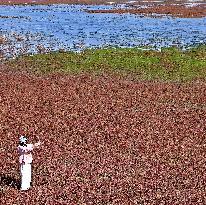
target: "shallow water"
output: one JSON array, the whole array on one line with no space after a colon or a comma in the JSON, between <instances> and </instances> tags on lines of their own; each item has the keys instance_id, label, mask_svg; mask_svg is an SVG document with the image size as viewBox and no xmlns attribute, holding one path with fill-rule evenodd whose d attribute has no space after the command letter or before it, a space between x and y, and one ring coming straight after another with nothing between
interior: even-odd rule
<instances>
[{"instance_id":1,"label":"shallow water","mask_svg":"<svg viewBox=\"0 0 206 205\"><path fill-rule=\"evenodd\" d=\"M143 15L127 14L109 14L103 13L93 14L82 11L82 9L103 9L115 7L111 5L52 5L23 5L19 6L0 6L0 16L6 16L10 18L0 18L0 34L9 40L5 43L0 45L1 51L14 56L24 52L37 52L37 45L41 44L45 47L51 50L56 50L62 48L69 50L79 50L88 47L117 46L125 47L146 45L151 46L156 49L167 46L176 45L182 48L186 48L197 44L206 42L206 18L176 18L164 15L155 15L155 18L151 17L143 17ZM124 5L118 5L118 7L124 7Z\"/></svg>"}]
</instances>

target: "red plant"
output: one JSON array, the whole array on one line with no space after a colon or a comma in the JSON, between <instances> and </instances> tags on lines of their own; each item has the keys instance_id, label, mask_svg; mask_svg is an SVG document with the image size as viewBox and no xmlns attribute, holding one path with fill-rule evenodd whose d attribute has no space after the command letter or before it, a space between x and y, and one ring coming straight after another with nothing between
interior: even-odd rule
<instances>
[{"instance_id":1,"label":"red plant","mask_svg":"<svg viewBox=\"0 0 206 205\"><path fill-rule=\"evenodd\" d=\"M89 75L71 76L66 75L34 76L20 73L4 72L0 73L0 134L1 138L0 145L0 163L1 171L0 194L0 204L152 204L186 204L206 204L205 145L205 126L206 112L205 108L206 96L206 82L194 82L190 84L183 84L156 82L135 82L113 76L107 76L93 77ZM32 173L32 189L23 194L16 188L17 182L20 178L19 173L17 147L19 134L26 134L31 142L37 141L37 135L44 144L42 148L34 154Z\"/></svg>"}]
</instances>

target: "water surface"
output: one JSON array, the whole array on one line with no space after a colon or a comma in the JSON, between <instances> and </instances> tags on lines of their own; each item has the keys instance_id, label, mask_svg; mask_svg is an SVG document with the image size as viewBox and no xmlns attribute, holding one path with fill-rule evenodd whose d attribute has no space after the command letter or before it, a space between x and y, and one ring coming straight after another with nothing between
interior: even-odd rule
<instances>
[{"instance_id":1,"label":"water surface","mask_svg":"<svg viewBox=\"0 0 206 205\"><path fill-rule=\"evenodd\" d=\"M115 7L111 5L61 5L29 5L7 6L0 6L0 35L10 39L4 44L0 44L0 47L3 52L11 54L12 53L17 55L22 52L36 52L38 45L42 44L43 46L52 50L63 48L67 50L77 50L89 47L118 46L126 47L146 45L151 46L156 49L167 46L176 45L182 48L186 48L197 44L206 42L206 18L176 18L164 15L152 15L155 17L144 17L143 15L129 14L115 14L103 13L93 14L84 12L83 9L105 9ZM124 5L118 5L118 7L124 7Z\"/></svg>"}]
</instances>

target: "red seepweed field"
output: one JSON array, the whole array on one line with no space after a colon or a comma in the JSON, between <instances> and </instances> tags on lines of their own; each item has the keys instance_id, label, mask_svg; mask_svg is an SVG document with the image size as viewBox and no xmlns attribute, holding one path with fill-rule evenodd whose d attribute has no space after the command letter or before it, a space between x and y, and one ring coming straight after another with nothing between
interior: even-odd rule
<instances>
[{"instance_id":1,"label":"red seepweed field","mask_svg":"<svg viewBox=\"0 0 206 205\"><path fill-rule=\"evenodd\" d=\"M173 82L137 81L121 78L116 76L104 75L97 77L88 74L72 75L55 74L46 76L38 76L16 72L8 72L1 70L0 75L0 132L1 137L0 146L1 150L0 155L1 178L0 185L0 204L67 204L72 205L83 204L87 205L100 204L128 205L138 204L161 205L165 204L176 205L185 205L206 204L206 134L206 83L202 81L182 84ZM35 151L33 155L32 180L32 188L23 194L18 188L18 183L20 179L17 150L19 133L27 135L30 143L37 142L38 136L43 143L40 149Z\"/></svg>"}]
</instances>

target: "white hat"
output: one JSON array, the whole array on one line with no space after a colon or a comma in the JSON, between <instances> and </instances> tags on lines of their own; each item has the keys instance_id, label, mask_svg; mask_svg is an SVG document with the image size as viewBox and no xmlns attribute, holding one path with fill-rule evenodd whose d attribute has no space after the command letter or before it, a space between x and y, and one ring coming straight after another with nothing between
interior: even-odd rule
<instances>
[{"instance_id":1,"label":"white hat","mask_svg":"<svg viewBox=\"0 0 206 205\"><path fill-rule=\"evenodd\" d=\"M20 143L26 143L27 139L25 136L21 135L19 139Z\"/></svg>"}]
</instances>

